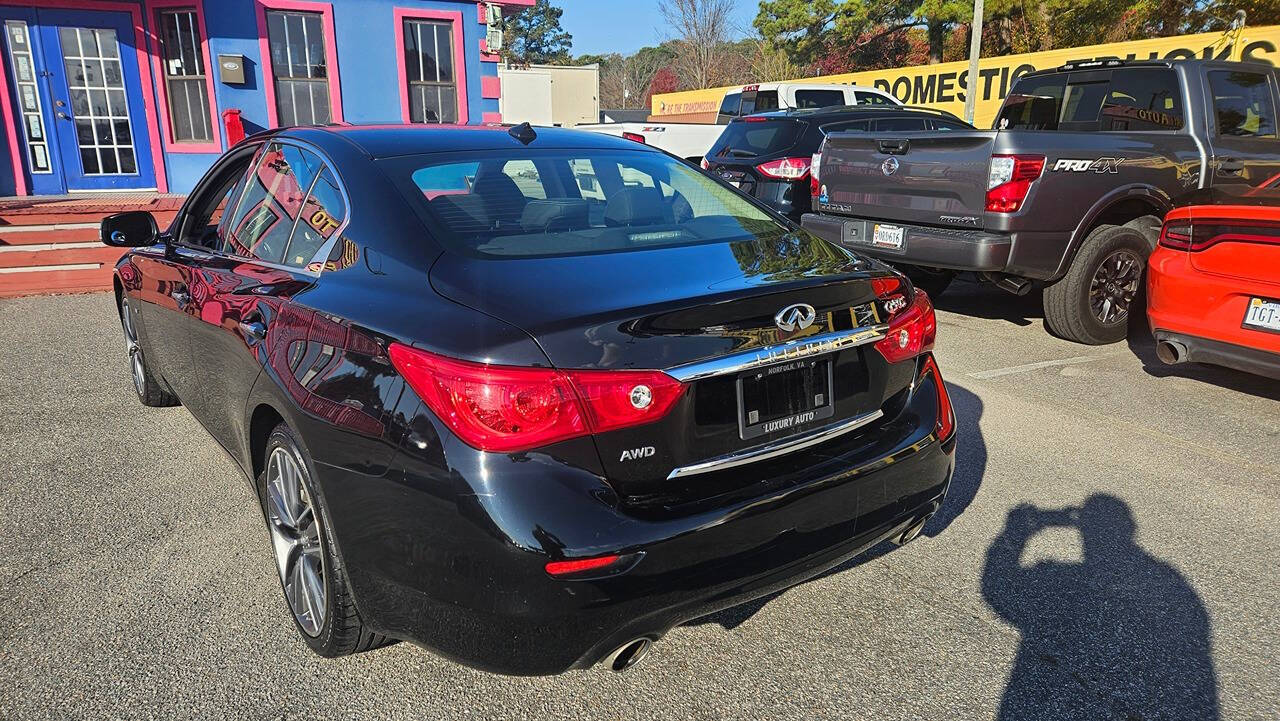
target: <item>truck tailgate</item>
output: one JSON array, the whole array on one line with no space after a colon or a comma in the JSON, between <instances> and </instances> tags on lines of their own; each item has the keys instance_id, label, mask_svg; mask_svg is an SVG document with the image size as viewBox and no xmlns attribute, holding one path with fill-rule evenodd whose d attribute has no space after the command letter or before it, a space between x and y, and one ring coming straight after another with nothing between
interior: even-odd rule
<instances>
[{"instance_id":1,"label":"truck tailgate","mask_svg":"<svg viewBox=\"0 0 1280 721\"><path fill-rule=\"evenodd\" d=\"M822 151L820 178L826 189L826 201L820 200L820 210L824 212L926 225L942 225L982 228L989 163L997 131L952 131L899 133L836 133L828 136Z\"/></svg>"}]
</instances>

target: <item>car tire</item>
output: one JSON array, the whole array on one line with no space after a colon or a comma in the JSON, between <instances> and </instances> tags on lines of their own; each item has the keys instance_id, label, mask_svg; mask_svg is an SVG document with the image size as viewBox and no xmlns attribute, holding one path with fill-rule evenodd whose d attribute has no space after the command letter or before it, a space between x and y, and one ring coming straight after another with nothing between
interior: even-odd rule
<instances>
[{"instance_id":1,"label":"car tire","mask_svg":"<svg viewBox=\"0 0 1280 721\"><path fill-rule=\"evenodd\" d=\"M899 268L908 278L914 287L922 289L935 301L943 294L957 275L956 271L945 269L921 266L903 265Z\"/></svg>"},{"instance_id":2,"label":"car tire","mask_svg":"<svg viewBox=\"0 0 1280 721\"><path fill-rule=\"evenodd\" d=\"M311 462L291 429L283 422L274 428L267 440L257 486L286 605L299 633L314 652L324 657L339 657L371 650L394 643L395 639L373 632L365 626L355 604L341 557L336 551L328 515L316 490Z\"/></svg>"},{"instance_id":3,"label":"car tire","mask_svg":"<svg viewBox=\"0 0 1280 721\"><path fill-rule=\"evenodd\" d=\"M136 313L128 297L122 297L119 310L129 358L131 374L136 394L143 405L151 407L168 407L180 405L179 399L149 368L137 334Z\"/></svg>"},{"instance_id":4,"label":"car tire","mask_svg":"<svg viewBox=\"0 0 1280 721\"><path fill-rule=\"evenodd\" d=\"M1142 311L1146 264L1152 249L1145 234L1138 228L1126 225L1102 225L1092 231L1081 246L1064 277L1044 290L1043 299L1046 325L1051 332L1066 339L1090 345L1102 345L1122 341L1127 335L1130 315Z\"/></svg>"}]
</instances>

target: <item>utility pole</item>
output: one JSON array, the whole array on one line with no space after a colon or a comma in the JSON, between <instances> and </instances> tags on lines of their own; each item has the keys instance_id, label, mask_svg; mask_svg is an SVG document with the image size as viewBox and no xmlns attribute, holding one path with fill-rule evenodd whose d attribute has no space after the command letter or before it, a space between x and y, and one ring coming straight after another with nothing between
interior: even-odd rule
<instances>
[{"instance_id":1,"label":"utility pole","mask_svg":"<svg viewBox=\"0 0 1280 721\"><path fill-rule=\"evenodd\" d=\"M975 116L976 95L979 91L979 64L984 7L984 0L975 0L971 30L971 38L969 54L968 85L966 92L965 109L965 121L972 124Z\"/></svg>"}]
</instances>

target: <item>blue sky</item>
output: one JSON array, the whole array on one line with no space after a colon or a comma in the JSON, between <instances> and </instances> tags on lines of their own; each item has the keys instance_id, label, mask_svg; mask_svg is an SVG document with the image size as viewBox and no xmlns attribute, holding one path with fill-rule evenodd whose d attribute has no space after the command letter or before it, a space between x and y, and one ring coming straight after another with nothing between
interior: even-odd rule
<instances>
[{"instance_id":1,"label":"blue sky","mask_svg":"<svg viewBox=\"0 0 1280 721\"><path fill-rule=\"evenodd\" d=\"M657 7L657 0L552 0L552 4L564 9L561 26L573 36L572 54L577 55L616 52L627 54L647 45L655 45L667 38L665 23ZM745 29L738 34L751 31L750 25L758 10L758 0L736 0L733 22Z\"/></svg>"}]
</instances>

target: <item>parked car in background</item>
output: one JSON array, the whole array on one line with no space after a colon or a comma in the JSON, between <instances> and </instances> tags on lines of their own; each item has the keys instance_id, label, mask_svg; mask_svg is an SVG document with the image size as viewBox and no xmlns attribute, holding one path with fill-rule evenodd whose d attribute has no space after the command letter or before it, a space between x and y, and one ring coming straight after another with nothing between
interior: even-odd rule
<instances>
[{"instance_id":1,"label":"parked car in background","mask_svg":"<svg viewBox=\"0 0 1280 721\"><path fill-rule=\"evenodd\" d=\"M115 292L138 396L145 405L184 405L241 467L261 505L287 605L303 640L320 655L340 657L405 638L472 666L513 674L550 674L603 662L618 671L638 661L652 641L682 622L785 588L834 567L881 540L909 541L939 508L954 470L957 418L931 350L937 326L930 300L889 267L796 230L765 207L665 153L603 134L520 127L299 127L258 134L227 151L188 197L170 229L161 235L147 213L114 214L101 224L105 243L131 248L116 265Z\"/></svg>"},{"instance_id":2,"label":"parked car in background","mask_svg":"<svg viewBox=\"0 0 1280 721\"><path fill-rule=\"evenodd\" d=\"M1212 189L1192 204L1172 210L1165 218L1158 247L1150 257L1148 281L1148 317L1160 360L1168 364L1195 362L1219 365L1280 379L1280 188L1242 189L1228 186Z\"/></svg>"},{"instance_id":3,"label":"parked car in background","mask_svg":"<svg viewBox=\"0 0 1280 721\"><path fill-rule=\"evenodd\" d=\"M578 129L609 134L652 145L679 157L699 163L724 130L724 125L736 118L773 110L816 108L852 105L897 106L902 103L892 96L874 88L834 84L765 83L728 89L717 113L706 117L704 122L656 122L608 123L574 126Z\"/></svg>"},{"instance_id":4,"label":"parked car in background","mask_svg":"<svg viewBox=\"0 0 1280 721\"><path fill-rule=\"evenodd\" d=\"M1158 237L1161 217L1189 190L1216 185L1257 185L1280 172L1280 143L1276 129L1280 76L1274 67L1265 64L1199 60L1130 62L1111 60L1072 64L1019 78L998 113L995 130L945 133L839 133L829 136L822 156L819 212L803 216L804 227L825 238L902 266L932 268L933 282L925 286L936 296L956 271L974 271L1004 289L1021 294L1042 286L1046 324L1052 332L1077 342L1099 344L1119 341L1126 336L1129 312L1141 291L1143 270Z\"/></svg>"},{"instance_id":5,"label":"parked car in background","mask_svg":"<svg viewBox=\"0 0 1280 721\"><path fill-rule=\"evenodd\" d=\"M836 132L884 132L942 130L974 130L972 126L945 111L890 105L859 105L766 112L732 120L701 163L703 168L796 221L811 210L811 183L818 151L828 134Z\"/></svg>"}]
</instances>

